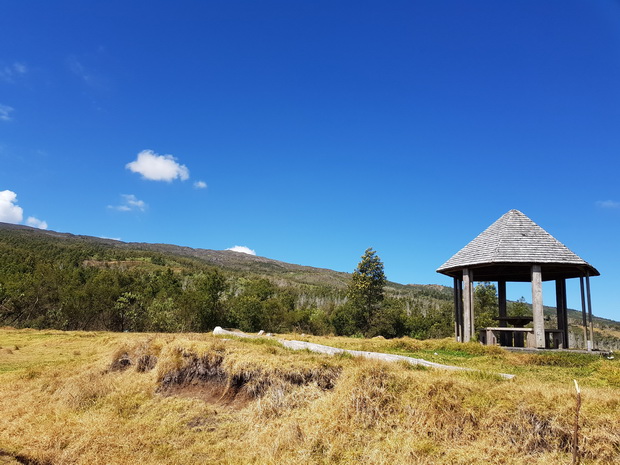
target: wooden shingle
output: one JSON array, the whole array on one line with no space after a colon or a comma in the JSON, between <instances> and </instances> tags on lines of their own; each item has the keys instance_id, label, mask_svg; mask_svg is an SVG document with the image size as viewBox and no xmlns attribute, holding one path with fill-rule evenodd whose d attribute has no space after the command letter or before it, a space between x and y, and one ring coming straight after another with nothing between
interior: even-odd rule
<instances>
[{"instance_id":1,"label":"wooden shingle","mask_svg":"<svg viewBox=\"0 0 620 465\"><path fill-rule=\"evenodd\" d=\"M467 268L494 267L494 273L499 272L503 268L507 270L514 266L521 268L525 265L539 264L546 265L549 270L563 270L567 271L567 277L581 274L586 271L592 276L600 275L598 271L521 212L517 210L510 210L437 269L441 273L455 277L455 271Z\"/></svg>"}]
</instances>

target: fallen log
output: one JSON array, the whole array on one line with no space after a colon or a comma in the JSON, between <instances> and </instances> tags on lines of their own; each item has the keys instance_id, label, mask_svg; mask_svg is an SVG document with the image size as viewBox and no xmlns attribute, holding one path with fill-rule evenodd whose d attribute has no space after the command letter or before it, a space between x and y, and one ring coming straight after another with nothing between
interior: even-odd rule
<instances>
[{"instance_id":1,"label":"fallen log","mask_svg":"<svg viewBox=\"0 0 620 465\"><path fill-rule=\"evenodd\" d=\"M374 352L351 350L332 347L308 342L292 340L276 339L283 346L293 350L307 350L318 353L333 355L347 353L355 357L360 357L385 361L388 362L396 362L400 361L411 364L431 368L453 371L461 371L476 372L480 371L470 368L453 366L436 363L421 359L399 355ZM240 331L228 331L218 326L213 331L213 335L221 335L245 338L257 338L261 336L244 333ZM497 375L506 379L513 379L516 375L500 373Z\"/></svg>"}]
</instances>

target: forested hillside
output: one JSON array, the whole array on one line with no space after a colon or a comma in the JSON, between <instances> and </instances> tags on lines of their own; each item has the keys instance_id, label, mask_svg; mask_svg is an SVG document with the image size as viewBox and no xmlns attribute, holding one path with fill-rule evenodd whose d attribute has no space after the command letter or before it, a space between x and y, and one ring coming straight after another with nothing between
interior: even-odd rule
<instances>
[{"instance_id":1,"label":"forested hillside","mask_svg":"<svg viewBox=\"0 0 620 465\"><path fill-rule=\"evenodd\" d=\"M211 330L214 326L233 327L248 331L288 332L395 337L405 335L417 338L447 337L453 335L452 288L436 285L408 285L386 282L384 298L372 321L363 327L352 320L348 291L352 274L291 264L236 252L199 249L163 244L128 243L86 236L78 236L8 224L0 223L0 325L79 330L150 331L166 332ZM480 282L475 291L476 326L492 326L497 312L497 298L495 285ZM610 320L594 319L599 331L596 337L609 348L619 348L620 324ZM529 305L523 302L509 302L509 314L531 313ZM580 314L571 310L570 317L574 337L580 338ZM554 308L545 308L551 321L554 317Z\"/></svg>"},{"instance_id":2,"label":"forested hillside","mask_svg":"<svg viewBox=\"0 0 620 465\"><path fill-rule=\"evenodd\" d=\"M296 331L320 334L339 332L334 326L334 316L345 302L350 274L290 264L230 251L215 251L160 244L125 243L113 240L71 235L0 223L0 324L23 327L67 329L101 329L117 331L207 331L217 325L251 331L262 329L273 332ZM452 333L451 312L451 289L440 286L404 285L388 282L386 286L385 315L374 331L387 337L407 334L422 338L447 336Z\"/></svg>"}]
</instances>

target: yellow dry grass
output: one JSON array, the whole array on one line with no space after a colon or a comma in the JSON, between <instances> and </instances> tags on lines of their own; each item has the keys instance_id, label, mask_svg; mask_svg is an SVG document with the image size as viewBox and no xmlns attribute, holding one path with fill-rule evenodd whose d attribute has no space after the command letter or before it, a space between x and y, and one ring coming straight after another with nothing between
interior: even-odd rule
<instances>
[{"instance_id":1,"label":"yellow dry grass","mask_svg":"<svg viewBox=\"0 0 620 465\"><path fill-rule=\"evenodd\" d=\"M0 329L0 463L67 464L301 464L570 464L574 401L573 377L581 384L583 400L580 440L583 464L620 464L620 366L617 361L585 356L516 354L472 344L460 345L450 341L366 340L339 338L305 338L313 342L355 349L400 353L483 370L475 373L457 373L287 350L271 341L229 340L198 334L124 334ZM499 371L518 374L515 380L502 380L493 374Z\"/></svg>"}]
</instances>

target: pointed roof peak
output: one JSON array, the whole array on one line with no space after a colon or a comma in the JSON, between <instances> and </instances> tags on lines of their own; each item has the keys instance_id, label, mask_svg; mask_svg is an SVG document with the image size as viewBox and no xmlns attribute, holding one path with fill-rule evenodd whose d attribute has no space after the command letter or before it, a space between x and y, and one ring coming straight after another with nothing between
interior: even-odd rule
<instances>
[{"instance_id":1,"label":"pointed roof peak","mask_svg":"<svg viewBox=\"0 0 620 465\"><path fill-rule=\"evenodd\" d=\"M513 209L503 215L440 267L437 271L443 273L469 267L502 264L510 265L541 264L584 266L593 275L599 275L598 271L570 250L519 210Z\"/></svg>"}]
</instances>

